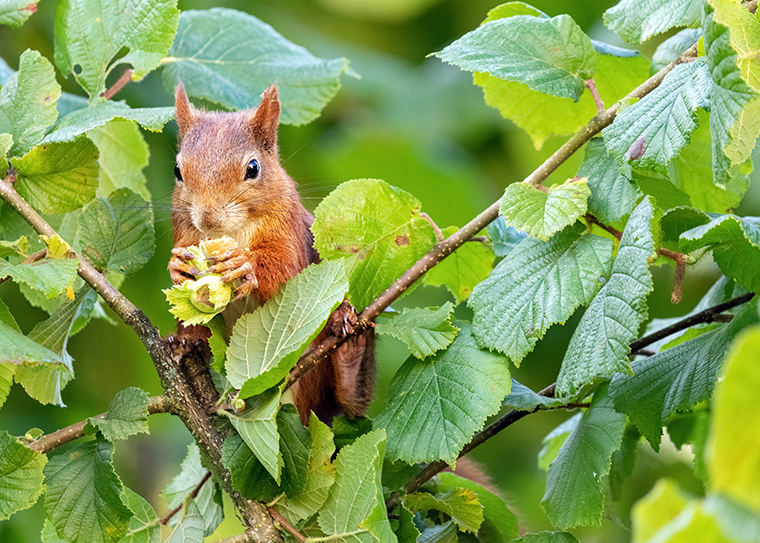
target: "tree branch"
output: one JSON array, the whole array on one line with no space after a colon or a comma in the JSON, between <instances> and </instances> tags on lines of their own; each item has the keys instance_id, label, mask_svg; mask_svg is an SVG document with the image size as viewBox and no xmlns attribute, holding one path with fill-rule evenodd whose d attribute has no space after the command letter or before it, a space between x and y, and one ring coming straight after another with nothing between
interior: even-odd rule
<instances>
[{"instance_id":1,"label":"tree branch","mask_svg":"<svg viewBox=\"0 0 760 543\"><path fill-rule=\"evenodd\" d=\"M304 536L293 527L288 522L280 513L271 507L267 507L268 512L272 517L276 523L286 530L294 537L299 541L303 542L306 541L306 537Z\"/></svg>"},{"instance_id":2,"label":"tree branch","mask_svg":"<svg viewBox=\"0 0 760 543\"><path fill-rule=\"evenodd\" d=\"M500 203L498 200L462 228L447 239L440 241L424 256L410 268L358 315L358 325L352 334L340 340L333 336L328 337L319 345L309 349L302 355L289 376L286 388L292 386L295 382L328 353L344 342L351 336L359 333L369 328L371 322L427 271L452 253L497 218ZM613 122L622 101L630 99L640 99L658 87L666 75L677 65L694 60L697 55L697 48L695 44L680 56L608 109L592 118L587 125L574 135L523 181L536 187L542 186L543 181L591 138Z\"/></svg>"},{"instance_id":3,"label":"tree branch","mask_svg":"<svg viewBox=\"0 0 760 543\"><path fill-rule=\"evenodd\" d=\"M41 437L30 444L29 449L42 452L47 453L60 446L85 436L84 430L89 419L84 420ZM149 398L148 414L154 414L171 412L174 408L171 401L167 396L162 395ZM107 413L102 413L92 418L105 419Z\"/></svg>"},{"instance_id":4,"label":"tree branch","mask_svg":"<svg viewBox=\"0 0 760 543\"><path fill-rule=\"evenodd\" d=\"M181 370L179 357L175 357L167 341L161 337L158 330L143 312L123 295L97 270L85 259L80 257L78 273L82 279L94 289L120 318L135 331L151 357L168 399L176 408L176 413L188 429L199 446L207 454L213 465L221 485L233 500L243 521L256 541L263 542L281 542L282 538L263 505L255 502L250 508L244 497L233 488L231 474L221 461L221 454L224 438L215 426L196 396L191 384ZM7 203L39 234L49 236L57 235L55 231L15 190L9 179L0 180L0 197Z\"/></svg>"}]
</instances>

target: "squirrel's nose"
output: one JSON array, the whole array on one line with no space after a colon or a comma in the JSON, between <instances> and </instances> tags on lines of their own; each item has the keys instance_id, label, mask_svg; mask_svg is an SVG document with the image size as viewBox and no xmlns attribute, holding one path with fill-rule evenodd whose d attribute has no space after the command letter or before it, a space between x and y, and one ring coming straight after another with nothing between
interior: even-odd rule
<instances>
[{"instance_id":1,"label":"squirrel's nose","mask_svg":"<svg viewBox=\"0 0 760 543\"><path fill-rule=\"evenodd\" d=\"M211 208L203 208L194 219L195 226L201 231L204 232L215 231L221 226L221 222L220 214L215 210Z\"/></svg>"}]
</instances>

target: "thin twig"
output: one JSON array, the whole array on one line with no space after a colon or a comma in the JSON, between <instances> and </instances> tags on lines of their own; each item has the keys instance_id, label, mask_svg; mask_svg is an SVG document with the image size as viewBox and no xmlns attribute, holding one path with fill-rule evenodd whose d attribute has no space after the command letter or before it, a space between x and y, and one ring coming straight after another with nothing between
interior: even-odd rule
<instances>
[{"instance_id":1,"label":"thin twig","mask_svg":"<svg viewBox=\"0 0 760 543\"><path fill-rule=\"evenodd\" d=\"M41 437L30 444L29 449L42 452L47 453L60 446L82 437L85 435L84 431L89 419L84 420ZM161 395L150 398L147 410L148 414L154 414L171 412L173 409L172 403L167 396ZM105 419L107 413L102 413L92 418Z\"/></svg>"},{"instance_id":2,"label":"thin twig","mask_svg":"<svg viewBox=\"0 0 760 543\"><path fill-rule=\"evenodd\" d=\"M751 300L755 294L750 292L727 301L685 318L673 324L635 341L630 344L630 348L631 352L636 352L662 339L682 330L689 328L697 324L707 323L715 321L715 316L727 310L747 302Z\"/></svg>"},{"instance_id":3,"label":"thin twig","mask_svg":"<svg viewBox=\"0 0 760 543\"><path fill-rule=\"evenodd\" d=\"M288 522L280 513L271 507L267 507L268 512L272 517L276 523L286 530L298 540L302 542L306 541L306 537L304 536L293 527Z\"/></svg>"},{"instance_id":4,"label":"thin twig","mask_svg":"<svg viewBox=\"0 0 760 543\"><path fill-rule=\"evenodd\" d=\"M163 516L159 519L159 523L163 525L167 526L172 517L176 515L183 507L187 498L195 499L200 491L203 485L209 480L211 476L211 472L207 471L203 478L199 482L188 495L180 504L168 512Z\"/></svg>"},{"instance_id":5,"label":"thin twig","mask_svg":"<svg viewBox=\"0 0 760 543\"><path fill-rule=\"evenodd\" d=\"M472 242L476 242L485 243L489 241L490 241L488 237L484 236L473 236L467 241Z\"/></svg>"},{"instance_id":6,"label":"thin twig","mask_svg":"<svg viewBox=\"0 0 760 543\"><path fill-rule=\"evenodd\" d=\"M125 70L116 82L109 88L100 95L107 100L109 100L119 92L126 84L130 82L133 74L134 70L130 68Z\"/></svg>"},{"instance_id":7,"label":"thin twig","mask_svg":"<svg viewBox=\"0 0 760 543\"><path fill-rule=\"evenodd\" d=\"M672 294L671 297L671 301L674 305L680 303L682 296L683 281L685 277L687 257L683 253L674 253L676 264L676 269ZM660 249L660 254L665 254L661 252L666 249Z\"/></svg>"},{"instance_id":8,"label":"thin twig","mask_svg":"<svg viewBox=\"0 0 760 543\"><path fill-rule=\"evenodd\" d=\"M604 103L599 94L593 78L592 78L585 81L584 84L589 90L592 97L595 103L599 114L603 114L606 109Z\"/></svg>"}]
</instances>

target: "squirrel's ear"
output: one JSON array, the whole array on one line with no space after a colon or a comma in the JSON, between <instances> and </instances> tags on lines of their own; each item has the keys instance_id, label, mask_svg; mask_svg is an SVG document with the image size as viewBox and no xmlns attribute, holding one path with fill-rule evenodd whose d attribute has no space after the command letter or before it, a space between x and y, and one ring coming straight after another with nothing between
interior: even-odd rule
<instances>
[{"instance_id":1,"label":"squirrel's ear","mask_svg":"<svg viewBox=\"0 0 760 543\"><path fill-rule=\"evenodd\" d=\"M180 142L190 127L193 121L193 112L182 81L176 87L175 98L176 120L179 128L178 137Z\"/></svg>"},{"instance_id":2,"label":"squirrel's ear","mask_svg":"<svg viewBox=\"0 0 760 543\"><path fill-rule=\"evenodd\" d=\"M263 150L268 150L275 149L277 145L277 134L281 107L276 85L271 85L262 95L262 100L251 116L250 123L256 137Z\"/></svg>"}]
</instances>

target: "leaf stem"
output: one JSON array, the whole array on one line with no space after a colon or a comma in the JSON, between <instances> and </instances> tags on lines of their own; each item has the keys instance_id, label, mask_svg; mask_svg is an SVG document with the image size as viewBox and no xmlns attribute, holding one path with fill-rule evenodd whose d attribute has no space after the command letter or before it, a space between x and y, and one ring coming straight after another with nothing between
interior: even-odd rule
<instances>
[{"instance_id":1,"label":"leaf stem","mask_svg":"<svg viewBox=\"0 0 760 543\"><path fill-rule=\"evenodd\" d=\"M595 103L599 114L603 114L606 109L604 103L599 94L593 78L590 78L583 83L588 88L591 95Z\"/></svg>"},{"instance_id":2,"label":"leaf stem","mask_svg":"<svg viewBox=\"0 0 760 543\"><path fill-rule=\"evenodd\" d=\"M125 85L131 81L132 75L134 70L130 68L125 70L119 78L111 87L104 91L101 95L105 100L109 100L115 96Z\"/></svg>"},{"instance_id":3,"label":"leaf stem","mask_svg":"<svg viewBox=\"0 0 760 543\"><path fill-rule=\"evenodd\" d=\"M202 487L211 476L211 472L207 471L203 478L199 482L182 502L159 519L160 524L167 526L172 517L180 511L188 498L195 499L200 491Z\"/></svg>"},{"instance_id":4,"label":"leaf stem","mask_svg":"<svg viewBox=\"0 0 760 543\"><path fill-rule=\"evenodd\" d=\"M42 436L29 445L29 449L45 453L49 452L60 446L82 437L85 435L84 429L87 425L89 418L51 433ZM167 396L162 395L160 396L154 396L149 399L148 414L155 414L172 412L173 408L172 403ZM107 413L102 413L92 418L104 419Z\"/></svg>"},{"instance_id":5,"label":"leaf stem","mask_svg":"<svg viewBox=\"0 0 760 543\"><path fill-rule=\"evenodd\" d=\"M430 216L426 213L422 212L421 211L420 216L430 224L434 231L437 239L439 242L444 240L444 237L440 229Z\"/></svg>"}]
</instances>

